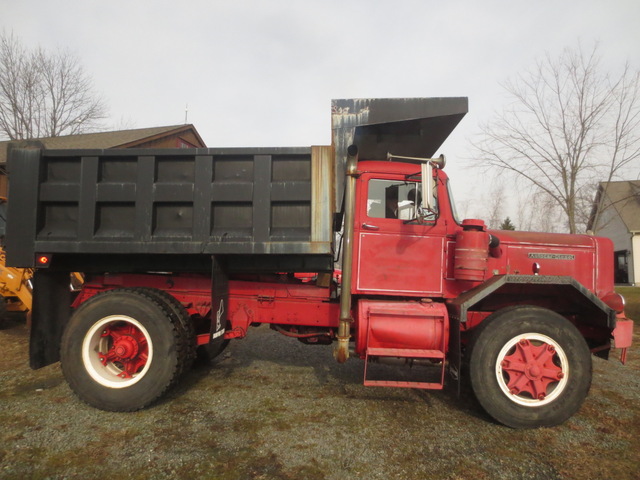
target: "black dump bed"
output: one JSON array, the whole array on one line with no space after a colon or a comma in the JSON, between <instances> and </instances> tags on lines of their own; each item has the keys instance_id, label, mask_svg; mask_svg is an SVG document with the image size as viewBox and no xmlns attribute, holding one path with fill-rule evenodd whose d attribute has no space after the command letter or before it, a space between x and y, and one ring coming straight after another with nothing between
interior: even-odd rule
<instances>
[{"instance_id":1,"label":"black dump bed","mask_svg":"<svg viewBox=\"0 0 640 480\"><path fill-rule=\"evenodd\" d=\"M46 150L36 149L14 149L9 158L10 183L9 222L7 254L13 266L33 267L36 254L52 254L53 262L70 254L90 255L95 260L104 255L128 255L126 262L134 264L147 255L194 255L233 254L318 256L332 258L332 241L333 161L330 147L307 148L233 149ZM160 270L165 266L161 263L155 267Z\"/></svg>"}]
</instances>

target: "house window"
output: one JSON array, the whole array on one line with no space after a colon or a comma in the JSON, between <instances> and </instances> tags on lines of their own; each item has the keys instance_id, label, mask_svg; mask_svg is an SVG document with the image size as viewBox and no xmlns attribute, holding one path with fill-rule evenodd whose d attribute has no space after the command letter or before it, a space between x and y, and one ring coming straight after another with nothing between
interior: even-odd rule
<instances>
[{"instance_id":1,"label":"house window","mask_svg":"<svg viewBox=\"0 0 640 480\"><path fill-rule=\"evenodd\" d=\"M621 251L617 251L614 253L615 263L615 283L620 283L624 284L628 283L628 255L626 249Z\"/></svg>"}]
</instances>

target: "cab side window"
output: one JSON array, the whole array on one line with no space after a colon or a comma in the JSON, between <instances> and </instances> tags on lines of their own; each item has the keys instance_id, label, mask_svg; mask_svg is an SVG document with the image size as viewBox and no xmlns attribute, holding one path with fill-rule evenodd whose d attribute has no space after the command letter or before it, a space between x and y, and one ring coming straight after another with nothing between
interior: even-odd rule
<instances>
[{"instance_id":1,"label":"cab side window","mask_svg":"<svg viewBox=\"0 0 640 480\"><path fill-rule=\"evenodd\" d=\"M422 201L420 182L413 182L373 179L369 181L368 192L367 215L371 218L380 218L406 220L411 220L416 219L422 215L424 218L425 212L421 211ZM428 220L435 220L435 211L425 217Z\"/></svg>"}]
</instances>

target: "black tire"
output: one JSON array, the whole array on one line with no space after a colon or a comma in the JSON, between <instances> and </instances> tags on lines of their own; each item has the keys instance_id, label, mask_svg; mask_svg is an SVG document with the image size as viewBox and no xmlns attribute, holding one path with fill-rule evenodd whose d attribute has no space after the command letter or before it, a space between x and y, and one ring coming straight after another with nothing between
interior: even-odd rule
<instances>
[{"instance_id":1,"label":"black tire","mask_svg":"<svg viewBox=\"0 0 640 480\"><path fill-rule=\"evenodd\" d=\"M116 289L98 294L80 306L74 313L65 329L61 344L61 357L62 369L67 382L80 399L97 408L109 411L133 411L143 408L160 398L177 379L183 367L183 360L187 355L181 332L181 327L170 309L154 295L133 289Z\"/></svg>"},{"instance_id":2,"label":"black tire","mask_svg":"<svg viewBox=\"0 0 640 480\"><path fill-rule=\"evenodd\" d=\"M474 332L470 345L469 369L472 390L485 411L499 422L513 428L534 428L561 424L577 412L587 395L591 384L592 370L590 351L583 337L574 325L561 315L546 309L532 306L519 306L504 309L491 315Z\"/></svg>"},{"instance_id":3,"label":"black tire","mask_svg":"<svg viewBox=\"0 0 640 480\"><path fill-rule=\"evenodd\" d=\"M165 291L149 287L139 287L130 289L134 291L139 291L153 297L157 301L164 304L170 313L172 322L179 327L180 338L183 345L179 350L185 354L180 357L179 371L178 376L187 371L191 368L196 357L196 338L194 326L189 314L182 304L172 295Z\"/></svg>"}]
</instances>

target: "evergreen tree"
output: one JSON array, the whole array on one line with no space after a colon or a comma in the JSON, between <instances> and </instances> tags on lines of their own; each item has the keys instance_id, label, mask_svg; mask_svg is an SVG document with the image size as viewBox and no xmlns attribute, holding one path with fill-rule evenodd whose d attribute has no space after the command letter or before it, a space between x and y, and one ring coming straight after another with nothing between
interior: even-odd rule
<instances>
[{"instance_id":1,"label":"evergreen tree","mask_svg":"<svg viewBox=\"0 0 640 480\"><path fill-rule=\"evenodd\" d=\"M512 231L516 229L509 217L506 217L504 221L501 224L499 228L501 230L512 230Z\"/></svg>"}]
</instances>

